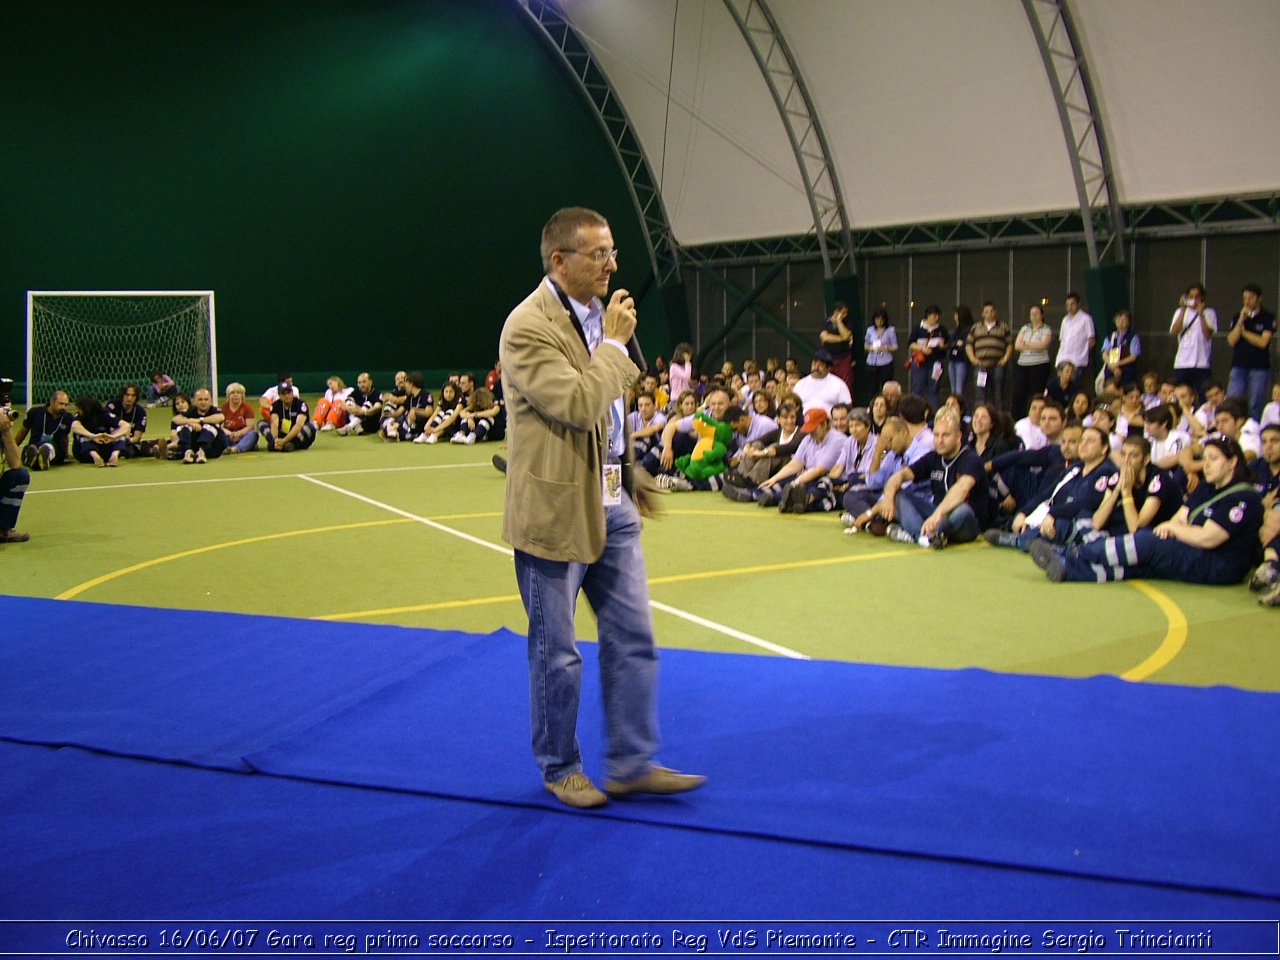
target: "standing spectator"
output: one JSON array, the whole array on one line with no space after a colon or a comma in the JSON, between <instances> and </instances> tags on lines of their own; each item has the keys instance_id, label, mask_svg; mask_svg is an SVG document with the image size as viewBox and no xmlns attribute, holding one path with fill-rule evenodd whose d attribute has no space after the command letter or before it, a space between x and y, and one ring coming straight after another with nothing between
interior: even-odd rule
<instances>
[{"instance_id":1,"label":"standing spectator","mask_svg":"<svg viewBox=\"0 0 1280 960\"><path fill-rule=\"evenodd\" d=\"M1210 377L1212 339L1218 328L1216 312L1204 304L1206 294L1203 286L1197 283L1191 285L1180 299L1179 306L1173 316L1169 331L1178 344L1174 364L1175 382L1189 382L1197 396L1201 395L1204 382Z\"/></svg>"},{"instance_id":2,"label":"standing spectator","mask_svg":"<svg viewBox=\"0 0 1280 960\"><path fill-rule=\"evenodd\" d=\"M669 395L675 398L690 388L692 377L692 361L693 351L691 345L687 343L680 343L674 348L668 372Z\"/></svg>"},{"instance_id":3,"label":"standing spectator","mask_svg":"<svg viewBox=\"0 0 1280 960\"><path fill-rule=\"evenodd\" d=\"M943 372L949 338L946 329L940 324L940 309L934 304L926 308L924 316L911 335L910 350L909 386L910 392L925 398L934 412L940 407L939 385Z\"/></svg>"},{"instance_id":4,"label":"standing spectator","mask_svg":"<svg viewBox=\"0 0 1280 960\"><path fill-rule=\"evenodd\" d=\"M1037 304L1030 306L1028 323L1021 328L1015 341L1014 348L1018 356L1013 371L1012 409L1016 414L1028 409L1032 396L1043 396L1051 368L1049 349L1052 339L1052 329L1045 323L1043 307Z\"/></svg>"},{"instance_id":5,"label":"standing spectator","mask_svg":"<svg viewBox=\"0 0 1280 960\"><path fill-rule=\"evenodd\" d=\"M895 328L890 324L887 310L880 308L873 313L872 322L865 331L864 344L866 352L867 388L872 395L878 394L891 375L894 355L898 346Z\"/></svg>"},{"instance_id":6,"label":"standing spectator","mask_svg":"<svg viewBox=\"0 0 1280 960\"><path fill-rule=\"evenodd\" d=\"M1276 315L1262 308L1262 290L1255 284L1249 283L1242 289L1242 308L1232 322L1227 339L1233 350L1232 361L1227 390L1227 395L1246 397L1250 414L1256 419L1261 420L1266 397L1267 385L1270 374L1270 345L1276 331Z\"/></svg>"},{"instance_id":7,"label":"standing spectator","mask_svg":"<svg viewBox=\"0 0 1280 960\"><path fill-rule=\"evenodd\" d=\"M997 309L992 301L987 301L982 308L982 321L973 326L966 354L974 371L976 403L989 401L1000 407L1004 402L1004 390L1005 370L1013 351L1013 343L1008 326L998 319Z\"/></svg>"},{"instance_id":8,"label":"standing spectator","mask_svg":"<svg viewBox=\"0 0 1280 960\"><path fill-rule=\"evenodd\" d=\"M970 363L968 355L968 346L974 322L971 310L967 305L960 304L956 307L954 313L955 328L947 355L949 384L952 393L964 398L970 371Z\"/></svg>"},{"instance_id":9,"label":"standing spectator","mask_svg":"<svg viewBox=\"0 0 1280 960\"><path fill-rule=\"evenodd\" d=\"M1106 379L1114 382L1122 388L1137 384L1136 363L1142 351L1139 337L1132 329L1131 313L1127 310L1120 310L1115 315L1113 321L1115 330L1104 339L1102 350L1102 358L1107 371Z\"/></svg>"},{"instance_id":10,"label":"standing spectator","mask_svg":"<svg viewBox=\"0 0 1280 960\"><path fill-rule=\"evenodd\" d=\"M793 390L801 398L805 412L816 407L828 414L835 403L851 403L851 398L848 386L844 381L830 374L832 358L828 350L820 347L814 354L811 364L811 374L797 381Z\"/></svg>"},{"instance_id":11,"label":"standing spectator","mask_svg":"<svg viewBox=\"0 0 1280 960\"><path fill-rule=\"evenodd\" d=\"M219 408L224 417L222 427L226 440L226 454L233 454L247 452L257 447L259 435L255 428L255 416L253 408L246 401L246 391L244 385L238 382L233 382L226 387L226 403Z\"/></svg>"},{"instance_id":12,"label":"standing spectator","mask_svg":"<svg viewBox=\"0 0 1280 960\"><path fill-rule=\"evenodd\" d=\"M820 342L832 356L831 373L845 383L851 394L853 387L853 333L845 322L848 316L848 306L842 301L836 301L831 313L819 335Z\"/></svg>"},{"instance_id":13,"label":"standing spectator","mask_svg":"<svg viewBox=\"0 0 1280 960\"><path fill-rule=\"evenodd\" d=\"M1082 379L1087 379L1096 337L1094 322L1090 314L1080 308L1080 297L1074 292L1070 292L1065 299L1066 312L1060 324L1059 337L1059 349L1055 363L1060 364L1064 361L1071 361L1075 366L1077 383Z\"/></svg>"}]
</instances>

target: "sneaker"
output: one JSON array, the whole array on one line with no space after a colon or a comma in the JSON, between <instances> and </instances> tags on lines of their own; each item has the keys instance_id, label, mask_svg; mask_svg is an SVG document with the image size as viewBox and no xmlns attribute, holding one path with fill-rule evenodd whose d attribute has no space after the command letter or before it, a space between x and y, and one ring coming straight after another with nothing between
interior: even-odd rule
<instances>
[{"instance_id":1,"label":"sneaker","mask_svg":"<svg viewBox=\"0 0 1280 960\"><path fill-rule=\"evenodd\" d=\"M450 442L456 444L464 444L467 442L466 438L468 435L461 432L457 432L450 438Z\"/></svg>"},{"instance_id":2,"label":"sneaker","mask_svg":"<svg viewBox=\"0 0 1280 960\"><path fill-rule=\"evenodd\" d=\"M990 529L984 532L983 536L987 543L993 546L1000 547L1010 547L1014 548L1018 547L1018 535L1011 532L997 529Z\"/></svg>"},{"instance_id":3,"label":"sneaker","mask_svg":"<svg viewBox=\"0 0 1280 960\"><path fill-rule=\"evenodd\" d=\"M181 461L185 464L192 464L196 462L195 451L188 449L184 454Z\"/></svg>"},{"instance_id":4,"label":"sneaker","mask_svg":"<svg viewBox=\"0 0 1280 960\"><path fill-rule=\"evenodd\" d=\"M797 483L792 483L786 490L779 505L779 512L784 513L791 513L802 514L806 512L808 505L808 495L805 487Z\"/></svg>"},{"instance_id":5,"label":"sneaker","mask_svg":"<svg viewBox=\"0 0 1280 960\"><path fill-rule=\"evenodd\" d=\"M582 809L599 807L605 805L608 799L582 772L575 772L558 781L552 782L548 781L544 782L545 789L552 794L561 802L569 806Z\"/></svg>"},{"instance_id":6,"label":"sneaker","mask_svg":"<svg viewBox=\"0 0 1280 960\"><path fill-rule=\"evenodd\" d=\"M20 543L29 541L30 535L26 533L15 530L0 532L0 544L7 543Z\"/></svg>"},{"instance_id":7,"label":"sneaker","mask_svg":"<svg viewBox=\"0 0 1280 960\"><path fill-rule=\"evenodd\" d=\"M1248 585L1250 590L1254 592L1261 592L1276 584L1280 579L1280 565L1275 561L1268 560L1259 565L1251 576Z\"/></svg>"},{"instance_id":8,"label":"sneaker","mask_svg":"<svg viewBox=\"0 0 1280 960\"><path fill-rule=\"evenodd\" d=\"M917 540L899 523L895 521L888 524L886 531L886 536L893 541L903 543L916 544Z\"/></svg>"},{"instance_id":9,"label":"sneaker","mask_svg":"<svg viewBox=\"0 0 1280 960\"><path fill-rule=\"evenodd\" d=\"M387 439L392 440L399 440L398 426L394 421L388 421L384 427L384 434Z\"/></svg>"},{"instance_id":10,"label":"sneaker","mask_svg":"<svg viewBox=\"0 0 1280 960\"><path fill-rule=\"evenodd\" d=\"M48 470L55 456L55 452L52 444L46 443L39 446L37 461L37 466L39 470Z\"/></svg>"},{"instance_id":11,"label":"sneaker","mask_svg":"<svg viewBox=\"0 0 1280 960\"><path fill-rule=\"evenodd\" d=\"M682 475L676 474L671 477L671 488L673 491L686 492L690 492L694 490L692 482Z\"/></svg>"},{"instance_id":12,"label":"sneaker","mask_svg":"<svg viewBox=\"0 0 1280 960\"><path fill-rule=\"evenodd\" d=\"M335 431L335 426L330 422L325 422L320 428L320 432L326 432Z\"/></svg>"},{"instance_id":13,"label":"sneaker","mask_svg":"<svg viewBox=\"0 0 1280 960\"><path fill-rule=\"evenodd\" d=\"M1061 582L1065 579L1066 573L1064 560L1062 554L1048 540L1038 539L1031 542L1029 551L1033 560L1038 567L1043 570L1050 581L1055 582Z\"/></svg>"},{"instance_id":14,"label":"sneaker","mask_svg":"<svg viewBox=\"0 0 1280 960\"><path fill-rule=\"evenodd\" d=\"M857 516L847 511L841 513L840 518L840 522L842 527L856 531Z\"/></svg>"},{"instance_id":15,"label":"sneaker","mask_svg":"<svg viewBox=\"0 0 1280 960\"><path fill-rule=\"evenodd\" d=\"M496 454L492 457L491 461L495 469L504 474L507 472L507 462L505 458L500 455Z\"/></svg>"},{"instance_id":16,"label":"sneaker","mask_svg":"<svg viewBox=\"0 0 1280 960\"><path fill-rule=\"evenodd\" d=\"M195 463L202 464L207 463L207 457L205 451L201 449L196 450Z\"/></svg>"},{"instance_id":17,"label":"sneaker","mask_svg":"<svg viewBox=\"0 0 1280 960\"><path fill-rule=\"evenodd\" d=\"M413 439L412 443L419 444L423 444L432 443L431 438L435 435L429 432L424 432Z\"/></svg>"},{"instance_id":18,"label":"sneaker","mask_svg":"<svg viewBox=\"0 0 1280 960\"><path fill-rule=\"evenodd\" d=\"M433 444L437 443L439 439L439 435L433 432L428 432L423 434L428 438L424 442L428 444Z\"/></svg>"},{"instance_id":19,"label":"sneaker","mask_svg":"<svg viewBox=\"0 0 1280 960\"><path fill-rule=\"evenodd\" d=\"M1280 583L1279 581L1266 592L1261 595L1258 600L1259 604L1265 607L1275 607L1280 606Z\"/></svg>"},{"instance_id":20,"label":"sneaker","mask_svg":"<svg viewBox=\"0 0 1280 960\"><path fill-rule=\"evenodd\" d=\"M776 493L773 488L757 488L751 492L753 497L759 506L767 508L777 505Z\"/></svg>"},{"instance_id":21,"label":"sneaker","mask_svg":"<svg viewBox=\"0 0 1280 960\"><path fill-rule=\"evenodd\" d=\"M687 792L703 786L707 781L705 776L683 773L654 764L641 776L632 780L621 782L607 780L603 789L611 797L625 797L637 794L670 795Z\"/></svg>"},{"instance_id":22,"label":"sneaker","mask_svg":"<svg viewBox=\"0 0 1280 960\"><path fill-rule=\"evenodd\" d=\"M656 484L659 488L669 492L674 492L678 491L685 492L693 490L692 484L684 477L678 474L658 473L654 479Z\"/></svg>"},{"instance_id":23,"label":"sneaker","mask_svg":"<svg viewBox=\"0 0 1280 960\"><path fill-rule=\"evenodd\" d=\"M357 418L349 423L349 435L353 435L357 436L364 434L364 429L363 422Z\"/></svg>"},{"instance_id":24,"label":"sneaker","mask_svg":"<svg viewBox=\"0 0 1280 960\"><path fill-rule=\"evenodd\" d=\"M35 444L29 444L23 448L21 456L22 465L30 469L40 469L37 465L39 457L39 450Z\"/></svg>"},{"instance_id":25,"label":"sneaker","mask_svg":"<svg viewBox=\"0 0 1280 960\"><path fill-rule=\"evenodd\" d=\"M351 432L354 422L349 422L335 428L335 433L340 436L346 436Z\"/></svg>"},{"instance_id":26,"label":"sneaker","mask_svg":"<svg viewBox=\"0 0 1280 960\"><path fill-rule=\"evenodd\" d=\"M944 549L947 545L948 541L946 533L942 531L937 531L931 536L925 539L925 543L923 545L930 549L937 550Z\"/></svg>"}]
</instances>

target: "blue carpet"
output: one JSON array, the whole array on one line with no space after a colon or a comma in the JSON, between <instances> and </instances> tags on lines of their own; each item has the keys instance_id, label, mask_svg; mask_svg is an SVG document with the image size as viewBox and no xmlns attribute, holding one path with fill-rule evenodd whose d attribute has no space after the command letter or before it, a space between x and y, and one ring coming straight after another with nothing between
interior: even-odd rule
<instances>
[{"instance_id":1,"label":"blue carpet","mask_svg":"<svg viewBox=\"0 0 1280 960\"><path fill-rule=\"evenodd\" d=\"M533 809L230 773L60 749L0 744L0 917L245 920L318 919L383 920L390 918L526 920L848 918L1122 917L1128 919L1275 919L1275 901L771 840ZM0 952L29 952L54 945L48 929L0 925Z\"/></svg>"},{"instance_id":2,"label":"blue carpet","mask_svg":"<svg viewBox=\"0 0 1280 960\"><path fill-rule=\"evenodd\" d=\"M661 708L668 763L710 774L709 788L683 799L614 803L595 817L729 834L1194 888L1280 896L1280 845L1271 826L1280 773L1280 695L1129 684L1113 679L1068 680L665 651ZM551 808L528 754L523 639L504 632L485 637L369 626L9 599L2 605L13 639L0 653L0 739L53 745L74 744L113 753L343 784L390 788L513 807ZM581 727L589 771L599 762L598 700L587 695ZM594 675L594 646L583 648L588 677Z\"/></svg>"}]
</instances>

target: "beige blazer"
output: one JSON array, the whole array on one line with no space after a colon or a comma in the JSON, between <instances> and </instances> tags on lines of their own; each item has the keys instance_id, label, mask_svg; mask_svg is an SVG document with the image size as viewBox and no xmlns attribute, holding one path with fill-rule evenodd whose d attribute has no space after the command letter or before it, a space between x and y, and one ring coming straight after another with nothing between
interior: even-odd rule
<instances>
[{"instance_id":1,"label":"beige blazer","mask_svg":"<svg viewBox=\"0 0 1280 960\"><path fill-rule=\"evenodd\" d=\"M508 456L503 536L514 548L548 560L594 562L603 552L605 537L602 479L611 404L634 383L640 371L624 352L605 343L590 356L566 309L544 280L506 319L498 346L508 423Z\"/></svg>"}]
</instances>

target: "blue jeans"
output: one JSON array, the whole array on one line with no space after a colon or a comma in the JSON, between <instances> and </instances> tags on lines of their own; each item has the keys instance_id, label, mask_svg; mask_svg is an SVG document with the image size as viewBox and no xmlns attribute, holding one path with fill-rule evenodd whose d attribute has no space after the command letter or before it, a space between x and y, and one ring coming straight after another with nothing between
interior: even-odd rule
<instances>
[{"instance_id":1,"label":"blue jeans","mask_svg":"<svg viewBox=\"0 0 1280 960\"><path fill-rule=\"evenodd\" d=\"M919 538L925 519L935 510L935 505L929 497L901 489L896 495L894 503L897 522L914 537ZM980 531L980 524L972 508L966 503L962 503L951 511L940 525L939 530L947 535L948 542L963 543L973 541Z\"/></svg>"},{"instance_id":2,"label":"blue jeans","mask_svg":"<svg viewBox=\"0 0 1280 960\"><path fill-rule=\"evenodd\" d=\"M228 440L227 445L229 449L233 449L238 453L247 452L256 449L260 436L256 430L250 430L238 440L233 442Z\"/></svg>"},{"instance_id":3,"label":"blue jeans","mask_svg":"<svg viewBox=\"0 0 1280 960\"><path fill-rule=\"evenodd\" d=\"M1266 400L1270 370L1266 368L1258 369L1231 367L1226 394L1230 396L1238 396L1246 398L1250 416L1254 419L1260 421Z\"/></svg>"},{"instance_id":4,"label":"blue jeans","mask_svg":"<svg viewBox=\"0 0 1280 960\"><path fill-rule=\"evenodd\" d=\"M545 780L552 783L583 769L576 731L581 682L581 659L575 639L574 617L579 590L584 593L597 619L598 654L606 727L606 777L617 782L633 779L647 771L660 744L656 708L657 658L640 536L640 517L634 503L624 494L622 504L606 509L606 544L602 556L592 564L549 560L515 550L516 577L529 622L528 653L533 753Z\"/></svg>"},{"instance_id":5,"label":"blue jeans","mask_svg":"<svg viewBox=\"0 0 1280 960\"><path fill-rule=\"evenodd\" d=\"M948 373L951 393L959 396L964 399L968 376L970 369L970 363L962 361L949 361L948 366Z\"/></svg>"}]
</instances>

